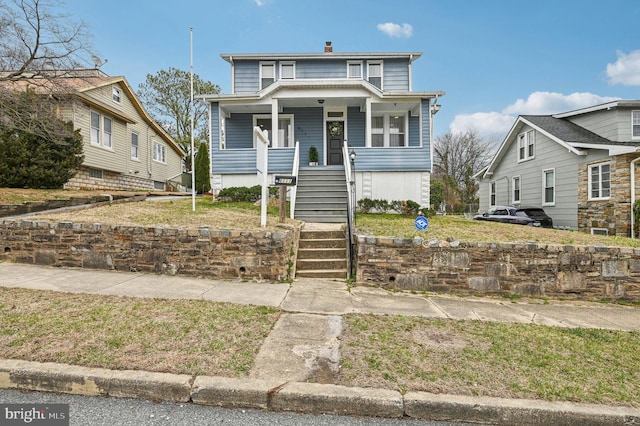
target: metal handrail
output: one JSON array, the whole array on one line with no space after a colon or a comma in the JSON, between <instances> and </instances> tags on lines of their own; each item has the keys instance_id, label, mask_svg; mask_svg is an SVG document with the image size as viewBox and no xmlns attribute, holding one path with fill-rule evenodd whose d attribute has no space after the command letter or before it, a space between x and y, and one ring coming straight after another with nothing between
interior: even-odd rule
<instances>
[{"instance_id":1,"label":"metal handrail","mask_svg":"<svg viewBox=\"0 0 640 426\"><path fill-rule=\"evenodd\" d=\"M349 278L354 278L355 264L355 244L354 231L355 205L355 182L352 173L347 141L344 141L343 148L343 161L345 172L345 178L348 194L347 228L349 251Z\"/></svg>"}]
</instances>

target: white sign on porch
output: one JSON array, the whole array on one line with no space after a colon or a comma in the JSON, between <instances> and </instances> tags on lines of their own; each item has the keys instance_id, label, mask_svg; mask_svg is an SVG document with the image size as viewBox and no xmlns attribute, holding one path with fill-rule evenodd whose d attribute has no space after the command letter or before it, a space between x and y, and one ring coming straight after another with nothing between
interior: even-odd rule
<instances>
[{"instance_id":1,"label":"white sign on porch","mask_svg":"<svg viewBox=\"0 0 640 426\"><path fill-rule=\"evenodd\" d=\"M262 186L261 205L261 226L266 228L267 218L267 206L269 194L268 181L268 147L269 143L267 130L262 131L257 125L254 129L254 133L257 138L258 142L256 145L257 156L256 154L256 162L257 174Z\"/></svg>"}]
</instances>

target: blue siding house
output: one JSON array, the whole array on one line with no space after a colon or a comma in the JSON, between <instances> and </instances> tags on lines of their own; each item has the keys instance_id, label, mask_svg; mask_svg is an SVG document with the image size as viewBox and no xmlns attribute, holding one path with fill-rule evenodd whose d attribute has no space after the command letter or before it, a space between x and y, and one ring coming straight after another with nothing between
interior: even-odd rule
<instances>
[{"instance_id":1,"label":"blue siding house","mask_svg":"<svg viewBox=\"0 0 640 426\"><path fill-rule=\"evenodd\" d=\"M318 166L312 168L316 174L339 170L345 175L354 171L356 186L356 199L412 200L428 207L432 156L433 118L439 108L438 99L445 94L441 91L412 91L412 64L422 53L334 53L331 42L327 42L322 53L251 54L224 54L220 56L231 66L231 93L203 95L210 108L210 148L212 187L216 193L227 187L256 185L260 183L256 170L258 136L256 128L268 134L268 173L271 178L277 174L296 175L301 186L303 172L309 168L309 148L315 146L319 154ZM349 155L355 155L353 171ZM289 196L295 198L295 189Z\"/></svg>"}]
</instances>

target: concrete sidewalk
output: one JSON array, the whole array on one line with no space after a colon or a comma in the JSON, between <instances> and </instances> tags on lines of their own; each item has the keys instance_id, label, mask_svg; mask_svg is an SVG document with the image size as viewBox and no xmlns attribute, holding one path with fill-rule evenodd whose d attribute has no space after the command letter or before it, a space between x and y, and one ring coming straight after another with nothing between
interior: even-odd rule
<instances>
[{"instance_id":1,"label":"concrete sidewalk","mask_svg":"<svg viewBox=\"0 0 640 426\"><path fill-rule=\"evenodd\" d=\"M549 301L534 299L465 298L443 295L420 295L389 292L378 288L350 287L344 282L320 279L299 279L292 284L243 282L236 280L215 280L135 273L56 268L16 264L0 263L0 286L151 298L187 298L278 307L284 312L263 345L247 380L137 372L112 372L107 370L7 360L0 360L0 387L188 401L205 404L269 409L394 417L405 416L434 420L505 423L622 424L631 420L640 422L640 411L632 408L491 398L480 398L410 392L405 395L389 390L350 388L330 384L330 379L339 367L339 338L342 328L342 315L355 312L365 313L526 323L567 327L582 327L625 330L640 330L640 308L598 303Z\"/></svg>"}]
</instances>

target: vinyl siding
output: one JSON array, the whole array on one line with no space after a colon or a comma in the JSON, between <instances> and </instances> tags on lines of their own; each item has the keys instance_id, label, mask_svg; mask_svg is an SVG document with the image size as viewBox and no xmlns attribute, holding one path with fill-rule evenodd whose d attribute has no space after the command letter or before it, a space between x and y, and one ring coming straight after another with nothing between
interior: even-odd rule
<instances>
[{"instance_id":1,"label":"vinyl siding","mask_svg":"<svg viewBox=\"0 0 640 426\"><path fill-rule=\"evenodd\" d=\"M347 78L347 60L298 60L296 63L296 79L342 79ZM363 62L363 67L365 66Z\"/></svg>"},{"instance_id":2,"label":"vinyl siding","mask_svg":"<svg viewBox=\"0 0 640 426\"><path fill-rule=\"evenodd\" d=\"M235 93L254 93L260 91L259 82L259 61L239 61L234 63L234 73L233 77L234 79L234 87Z\"/></svg>"},{"instance_id":3,"label":"vinyl siding","mask_svg":"<svg viewBox=\"0 0 640 426\"><path fill-rule=\"evenodd\" d=\"M572 122L589 130L601 136L617 142L627 142L632 140L631 136L632 118L631 109L627 108L621 108L608 111L597 111L587 114L567 118Z\"/></svg>"},{"instance_id":4,"label":"vinyl siding","mask_svg":"<svg viewBox=\"0 0 640 426\"><path fill-rule=\"evenodd\" d=\"M355 107L349 107L347 113L348 141L348 145L354 147L364 147L366 142L365 139L366 116L364 112L361 112L359 108Z\"/></svg>"},{"instance_id":5,"label":"vinyl siding","mask_svg":"<svg viewBox=\"0 0 640 426\"><path fill-rule=\"evenodd\" d=\"M397 59L388 59L384 61L383 70L383 88L385 92L405 92L409 91L409 66L407 60Z\"/></svg>"}]
</instances>

